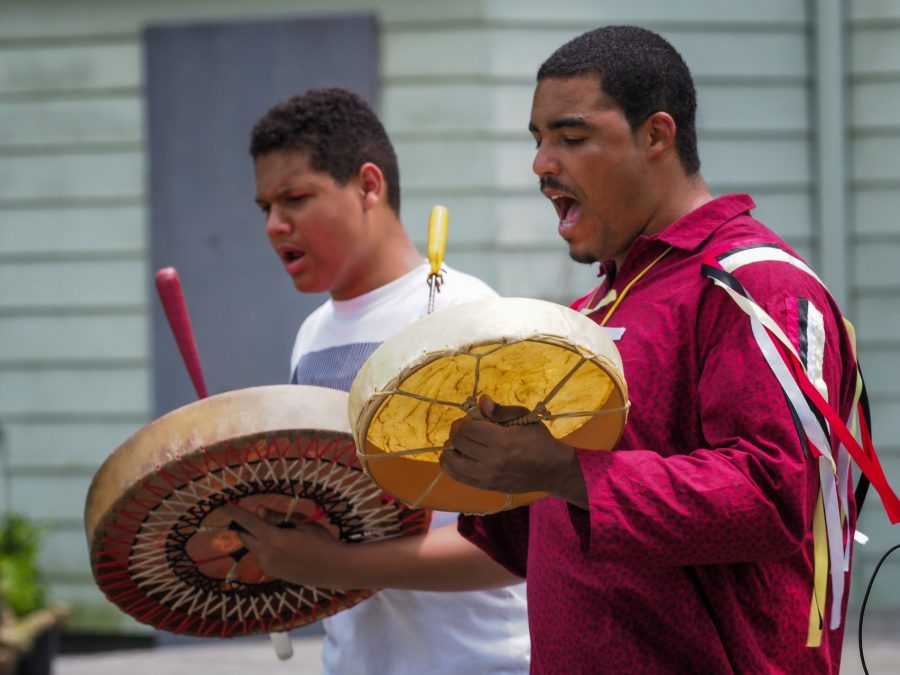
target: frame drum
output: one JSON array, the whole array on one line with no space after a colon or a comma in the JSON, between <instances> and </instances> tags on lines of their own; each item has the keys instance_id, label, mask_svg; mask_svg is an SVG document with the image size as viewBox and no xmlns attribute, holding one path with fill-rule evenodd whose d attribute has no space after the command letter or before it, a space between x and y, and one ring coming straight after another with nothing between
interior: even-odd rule
<instances>
[{"instance_id":1,"label":"frame drum","mask_svg":"<svg viewBox=\"0 0 900 675\"><path fill-rule=\"evenodd\" d=\"M484 393L500 404L523 406L532 411L522 423L541 421L555 437L577 448L611 450L619 440L627 418L628 401L620 354L606 332L589 318L560 304L521 298L495 298L466 303L423 317L376 348L359 372L350 391L349 412L361 464L377 483L408 506L478 514L491 513L523 505L546 495L542 493L503 494L461 484L443 473L438 462L440 451L446 450L451 423L466 414L478 417L477 400Z\"/></svg>"},{"instance_id":2,"label":"frame drum","mask_svg":"<svg viewBox=\"0 0 900 675\"><path fill-rule=\"evenodd\" d=\"M286 630L316 621L359 602L374 593L370 590L341 591L295 585L265 575L252 555L244 549L232 525L218 510L228 502L253 510L263 506L284 513L286 527L299 516L325 527L342 540L357 542L417 534L428 530L429 512L408 509L372 482L361 469L346 418L347 394L337 390L301 385L278 385L237 390L203 399L171 412L144 427L113 452L96 473L87 497L85 521L93 577L108 599L137 620L174 633L221 637Z\"/></svg>"}]
</instances>

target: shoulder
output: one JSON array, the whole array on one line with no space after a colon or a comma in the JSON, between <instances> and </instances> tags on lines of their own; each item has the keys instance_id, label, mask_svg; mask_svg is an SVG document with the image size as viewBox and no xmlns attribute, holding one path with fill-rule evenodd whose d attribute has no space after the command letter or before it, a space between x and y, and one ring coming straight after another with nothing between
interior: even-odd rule
<instances>
[{"instance_id":1,"label":"shoulder","mask_svg":"<svg viewBox=\"0 0 900 675\"><path fill-rule=\"evenodd\" d=\"M498 293L490 286L480 279L470 274L462 272L445 265L444 282L440 292L448 300L453 304L478 299L498 297Z\"/></svg>"}]
</instances>

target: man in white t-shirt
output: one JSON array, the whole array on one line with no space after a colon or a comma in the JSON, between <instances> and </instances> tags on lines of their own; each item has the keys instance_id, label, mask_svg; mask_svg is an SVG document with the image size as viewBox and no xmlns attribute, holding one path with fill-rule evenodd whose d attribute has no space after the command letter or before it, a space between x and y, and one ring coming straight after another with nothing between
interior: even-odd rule
<instances>
[{"instance_id":1,"label":"man in white t-shirt","mask_svg":"<svg viewBox=\"0 0 900 675\"><path fill-rule=\"evenodd\" d=\"M416 249L400 221L399 174L394 150L377 116L359 96L342 89L313 90L276 105L254 125L250 149L255 165L258 204L265 215L267 236L299 292L328 292L332 297L310 315L299 329L291 359L291 382L348 390L359 368L379 344L426 313L428 264ZM324 620L326 635L323 652L324 672L343 675L358 673L401 675L405 673L526 673L529 668L530 647L523 580L504 569L456 533L456 514L434 513L432 528L445 528L447 545L454 550L453 567L419 572L431 576L424 586L441 591L445 577L471 576L473 588L491 588L461 592L427 592L385 589L359 604ZM496 295L490 287L473 277L445 267L445 282L435 300L435 311L462 302ZM279 530L279 536L290 536L290 531ZM281 570L266 570L277 578ZM421 579L410 584L422 587Z\"/></svg>"}]
</instances>

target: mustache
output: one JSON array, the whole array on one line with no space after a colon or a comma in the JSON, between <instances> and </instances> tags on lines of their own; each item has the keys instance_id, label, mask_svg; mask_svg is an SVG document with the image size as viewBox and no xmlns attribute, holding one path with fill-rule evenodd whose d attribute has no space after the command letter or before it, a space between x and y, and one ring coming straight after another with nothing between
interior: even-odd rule
<instances>
[{"instance_id":1,"label":"mustache","mask_svg":"<svg viewBox=\"0 0 900 675\"><path fill-rule=\"evenodd\" d=\"M553 176L549 175L550 176L543 176L539 178L539 188L542 193L547 189L552 189L560 191L571 192L568 188Z\"/></svg>"}]
</instances>

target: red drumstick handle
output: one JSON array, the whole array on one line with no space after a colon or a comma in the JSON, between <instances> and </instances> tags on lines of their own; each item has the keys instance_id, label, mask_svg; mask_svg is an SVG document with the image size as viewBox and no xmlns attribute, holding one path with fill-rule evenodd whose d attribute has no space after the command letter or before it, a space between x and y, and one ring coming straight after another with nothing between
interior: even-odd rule
<instances>
[{"instance_id":1,"label":"red drumstick handle","mask_svg":"<svg viewBox=\"0 0 900 675\"><path fill-rule=\"evenodd\" d=\"M158 270L155 276L157 291L174 337L199 399L205 399L208 395L197 348L178 273L172 266Z\"/></svg>"}]
</instances>

